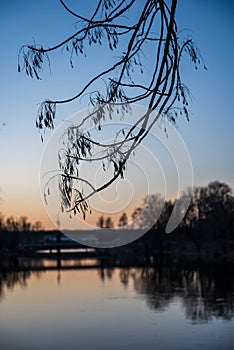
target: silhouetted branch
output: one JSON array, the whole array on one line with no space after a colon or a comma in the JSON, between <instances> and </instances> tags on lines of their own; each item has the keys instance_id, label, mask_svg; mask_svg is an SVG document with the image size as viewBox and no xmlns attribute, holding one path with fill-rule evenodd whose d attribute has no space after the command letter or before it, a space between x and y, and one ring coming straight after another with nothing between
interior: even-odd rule
<instances>
[{"instance_id":1,"label":"silhouetted branch","mask_svg":"<svg viewBox=\"0 0 234 350\"><path fill-rule=\"evenodd\" d=\"M174 123L180 114L189 119L188 105L190 97L189 90L181 80L180 67L184 52L190 57L196 69L199 63L204 63L200 54L192 39L188 38L181 41L178 35L175 16L176 12L177 0L172 0L170 6L163 0L128 1L116 0L99 0L90 19L73 11L64 0L59 1L67 12L78 19L75 33L53 46L46 48L36 44L23 46L19 53L19 71L24 70L28 76L39 79L45 58L49 61L48 54L62 47L70 54L70 64L73 69L73 56L86 55L86 46L101 45L106 41L110 51L117 50L121 39L127 47L110 66L94 75L74 96L60 100L45 100L39 108L36 123L37 128L42 132L46 129L53 129L57 105L69 103L88 94L90 103L95 109L85 117L80 124L68 127L64 147L66 151L59 153L59 178L60 192L64 209L75 212L81 210L84 214L88 207L87 200L93 195L111 185L119 176L123 177L127 162L137 147L147 135L160 116L164 117ZM132 103L143 101L147 107L147 112L136 119L128 132L122 130L117 131L115 140L111 145L99 142L81 132L80 128L88 121L101 132L103 120L108 116L111 120L111 105L117 104L123 116ZM91 190L88 194L84 194L80 186L86 182L79 177L79 163L86 160L93 161L102 161L104 172L107 165L113 166L113 176L96 189L91 183L86 183ZM143 54L148 52L146 45L151 45L149 61L150 77L148 82L140 82L136 70L142 74L144 73L142 61ZM90 92L89 89L99 81L104 81L105 85L104 92L96 91ZM102 147L102 155L95 155L93 150L94 146ZM130 17L133 11L135 20L124 18L128 13ZM125 135L119 140L120 131ZM74 185L74 173L77 181Z\"/></svg>"}]
</instances>

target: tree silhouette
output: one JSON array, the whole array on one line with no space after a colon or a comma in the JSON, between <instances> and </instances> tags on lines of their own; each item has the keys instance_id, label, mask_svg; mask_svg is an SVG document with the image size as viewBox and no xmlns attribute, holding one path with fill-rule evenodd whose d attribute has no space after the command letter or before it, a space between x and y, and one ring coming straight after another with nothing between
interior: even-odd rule
<instances>
[{"instance_id":1,"label":"tree silhouette","mask_svg":"<svg viewBox=\"0 0 234 350\"><path fill-rule=\"evenodd\" d=\"M113 228L114 226L114 224L111 218L112 217L107 217L106 219L102 216L100 216L97 222L97 226L100 228Z\"/></svg>"},{"instance_id":2,"label":"tree silhouette","mask_svg":"<svg viewBox=\"0 0 234 350\"><path fill-rule=\"evenodd\" d=\"M111 218L112 217L107 217L105 221L105 228L113 228L114 226L114 224Z\"/></svg>"},{"instance_id":3,"label":"tree silhouette","mask_svg":"<svg viewBox=\"0 0 234 350\"><path fill-rule=\"evenodd\" d=\"M1 212L0 213L0 232L4 230L5 228L5 227L4 217Z\"/></svg>"},{"instance_id":4,"label":"tree silhouette","mask_svg":"<svg viewBox=\"0 0 234 350\"><path fill-rule=\"evenodd\" d=\"M132 214L132 227L135 228L147 229L156 228L159 221L156 222L156 218L159 218L164 209L167 205L164 203L164 199L162 198L160 194L152 194L144 198L142 207L135 208L135 209ZM167 220L169 217L168 215Z\"/></svg>"},{"instance_id":5,"label":"tree silhouette","mask_svg":"<svg viewBox=\"0 0 234 350\"><path fill-rule=\"evenodd\" d=\"M208 186L199 188L197 191L197 198L199 213L200 218L205 218L211 214L212 212L216 212L216 216L220 210L224 210L229 208L230 202L230 200L232 196L232 189L226 184L218 181L214 181L210 183L209 182Z\"/></svg>"},{"instance_id":6,"label":"tree silhouette","mask_svg":"<svg viewBox=\"0 0 234 350\"><path fill-rule=\"evenodd\" d=\"M197 201L197 205L200 221L206 222L205 229L211 234L212 234L213 238L217 238L219 236L224 237L231 232L234 219L234 200L231 187L226 184L218 181L213 181L205 187L198 188L196 196ZM209 229L207 230L207 225Z\"/></svg>"},{"instance_id":7,"label":"tree silhouette","mask_svg":"<svg viewBox=\"0 0 234 350\"><path fill-rule=\"evenodd\" d=\"M71 66L73 69L75 56L86 55L88 46L101 46L103 51L107 49L114 52L110 65L102 71L98 71L75 95L63 100L51 100L47 99L40 104L36 120L36 126L40 130L42 141L45 129L53 129L57 106L68 103L88 95L90 103L93 107L93 111L84 118L79 125L73 125L67 128L63 154L59 154L59 184L62 210L82 213L84 217L89 209L89 198L95 194L107 188L118 178L123 176L128 160L136 148L143 140L160 117L167 119L175 124L178 115L184 115L189 121L189 113L188 106L190 99L189 90L183 82L181 76L181 63L184 54L188 54L196 69L203 60L191 37L180 39L175 16L176 14L177 0L168 1L162 0L147 0L143 1L131 0L99 0L90 18L85 17L69 8L64 1L60 0L61 4L70 15L78 20L75 32L55 45L47 48L35 43L22 46L19 53L18 72L24 71L32 78L41 79L40 77L45 61L50 62L49 54L63 47L68 54ZM85 122L89 122L101 132L103 120L111 117L113 104L117 104L124 115L131 105L136 102L145 104L147 108L145 113L132 122L132 127L127 132L123 129L117 132L115 141L110 144L102 144L91 137L89 133L81 131ZM98 160L102 162L104 172L108 165L112 167L113 171L110 178L97 187L80 177L80 163L87 160L92 161ZM95 158L94 148L98 145L103 148L102 157ZM99 91L94 90L98 82L104 82L105 87ZM84 191L84 186L88 186L88 191ZM49 190L45 189L45 198ZM147 67L149 74L144 74ZM148 66L142 64L144 59Z\"/></svg>"},{"instance_id":8,"label":"tree silhouette","mask_svg":"<svg viewBox=\"0 0 234 350\"><path fill-rule=\"evenodd\" d=\"M119 227L124 226L128 224L128 220L127 215L125 212L120 216L118 225Z\"/></svg>"},{"instance_id":9,"label":"tree silhouette","mask_svg":"<svg viewBox=\"0 0 234 350\"><path fill-rule=\"evenodd\" d=\"M0 211L0 232L6 231L7 232L23 232L36 231L40 231L44 229L43 226L39 220L34 223L29 222L27 217L26 216L22 216L17 219L12 216L8 217L7 216L6 220Z\"/></svg>"},{"instance_id":10,"label":"tree silhouette","mask_svg":"<svg viewBox=\"0 0 234 350\"><path fill-rule=\"evenodd\" d=\"M104 226L104 217L102 216L100 217L99 218L97 224L97 225L99 228L103 228Z\"/></svg>"},{"instance_id":11,"label":"tree silhouette","mask_svg":"<svg viewBox=\"0 0 234 350\"><path fill-rule=\"evenodd\" d=\"M36 221L32 226L32 230L35 231L40 231L44 230L44 228L41 222L40 221Z\"/></svg>"}]
</instances>

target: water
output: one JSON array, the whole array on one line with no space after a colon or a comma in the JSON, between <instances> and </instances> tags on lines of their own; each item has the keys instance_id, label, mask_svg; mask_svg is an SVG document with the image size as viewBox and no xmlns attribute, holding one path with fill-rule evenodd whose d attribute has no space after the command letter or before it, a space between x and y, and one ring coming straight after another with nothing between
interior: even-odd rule
<instances>
[{"instance_id":1,"label":"water","mask_svg":"<svg viewBox=\"0 0 234 350\"><path fill-rule=\"evenodd\" d=\"M145 350L158 349L213 349L234 349L234 266L215 265L164 265L153 268L143 268L137 267L123 268L99 267L100 263L93 259L80 261L70 260L63 261L22 259L17 262L17 269L3 268L0 274L0 346L1 350L74 349L124 349Z\"/></svg>"}]
</instances>

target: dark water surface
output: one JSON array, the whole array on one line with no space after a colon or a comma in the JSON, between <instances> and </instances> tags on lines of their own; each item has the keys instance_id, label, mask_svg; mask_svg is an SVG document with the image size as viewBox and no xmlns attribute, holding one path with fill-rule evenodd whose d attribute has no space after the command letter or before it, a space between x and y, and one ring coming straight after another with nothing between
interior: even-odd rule
<instances>
[{"instance_id":1,"label":"dark water surface","mask_svg":"<svg viewBox=\"0 0 234 350\"><path fill-rule=\"evenodd\" d=\"M17 269L2 268L0 274L0 350L31 350L54 349L58 350L73 349L132 349L136 350L167 349L213 349L234 349L234 266L223 264L219 265L183 264L165 264L155 267L134 267L124 268L99 266L99 262L93 259L80 261L70 260L63 261L45 260L20 259L17 263Z\"/></svg>"}]
</instances>

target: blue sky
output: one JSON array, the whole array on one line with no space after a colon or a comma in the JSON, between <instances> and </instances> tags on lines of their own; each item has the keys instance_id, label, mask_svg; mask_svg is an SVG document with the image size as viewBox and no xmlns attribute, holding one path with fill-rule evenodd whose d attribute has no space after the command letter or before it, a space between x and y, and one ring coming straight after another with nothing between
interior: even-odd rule
<instances>
[{"instance_id":1,"label":"blue sky","mask_svg":"<svg viewBox=\"0 0 234 350\"><path fill-rule=\"evenodd\" d=\"M0 39L1 45L0 64L1 76L0 94L1 98L0 121L0 183L1 193L0 212L13 216L26 215L33 221L40 218L48 227L48 220L40 198L39 177L40 160L45 146L41 141L35 126L35 117L39 103L46 98L60 98L72 96L93 73L98 62L99 67L106 62L101 48L91 54L90 60L75 61L75 69L70 69L68 57L60 52L56 55L51 56L52 74L47 69L43 72L41 81L32 80L24 75L17 72L17 59L19 48L24 44L31 43L34 37L37 42L47 46L57 42L73 32L74 19L64 11L58 0L26 1L28 0L2 2L0 15L1 25ZM198 0L179 0L177 18L180 29L190 30L205 60L208 70L200 69L196 72L190 64L185 64L183 78L191 90L193 97L193 102L191 106L191 119L189 123L184 120L178 120L178 129L186 143L190 152L194 169L195 185L206 185L209 181L216 180L225 181L234 188L234 163L233 158L234 140L233 136L234 124L233 112L234 72L233 66L234 56L233 36L234 28L234 1ZM74 113L81 108L76 102L58 109L57 124ZM79 4L81 13L88 14L90 7L95 2L90 0ZM75 4L71 0L66 4Z\"/></svg>"}]
</instances>

